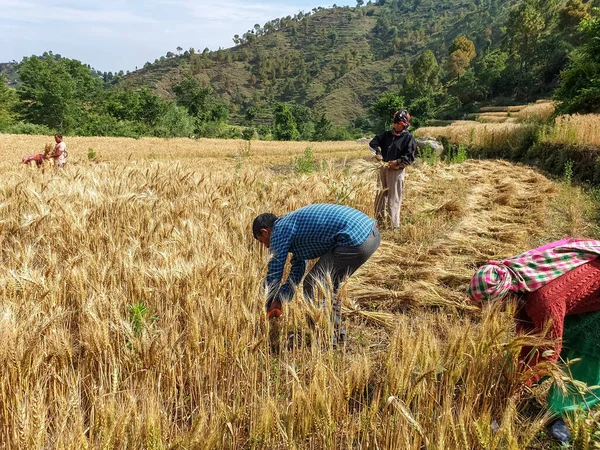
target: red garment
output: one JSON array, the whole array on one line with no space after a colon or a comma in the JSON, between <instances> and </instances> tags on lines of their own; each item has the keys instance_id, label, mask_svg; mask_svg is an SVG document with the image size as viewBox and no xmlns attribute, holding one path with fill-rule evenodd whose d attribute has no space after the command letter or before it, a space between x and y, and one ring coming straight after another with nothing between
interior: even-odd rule
<instances>
[{"instance_id":1,"label":"red garment","mask_svg":"<svg viewBox=\"0 0 600 450\"><path fill-rule=\"evenodd\" d=\"M23 161L24 164L28 164L33 161L38 165L38 166L42 164L45 158L45 154L40 153L35 155L23 157L22 161Z\"/></svg>"},{"instance_id":2,"label":"red garment","mask_svg":"<svg viewBox=\"0 0 600 450\"><path fill-rule=\"evenodd\" d=\"M517 327L519 331L542 333L550 318L552 322L545 337L556 341L556 345L550 350L555 350L553 354L542 359L549 361L557 361L561 352L564 321L566 316L596 311L600 310L600 257L570 271L547 284L541 288L524 296L525 304L517 319L521 319ZM534 366L541 358L541 354L547 349L538 349L538 353L527 362L529 366ZM520 359L524 361L529 358L532 348L523 348Z\"/></svg>"}]
</instances>

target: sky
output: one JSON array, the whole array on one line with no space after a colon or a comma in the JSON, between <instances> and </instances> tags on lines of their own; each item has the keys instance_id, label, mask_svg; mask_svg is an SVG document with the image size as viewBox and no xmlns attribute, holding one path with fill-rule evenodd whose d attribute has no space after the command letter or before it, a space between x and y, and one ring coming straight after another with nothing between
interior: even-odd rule
<instances>
[{"instance_id":1,"label":"sky","mask_svg":"<svg viewBox=\"0 0 600 450\"><path fill-rule=\"evenodd\" d=\"M133 71L137 67L141 68L147 60L151 62L170 51L175 53L178 46L186 50L192 47L200 51L207 47L212 50L234 46L232 39L235 34L242 35L257 23L261 25L270 20L312 10L315 6L348 5L356 6L356 0L332 0L288 0L284 1L266 0L255 1L251 0L104 0L100 2L87 0L0 0L0 62L21 61L24 56L40 55L45 51L52 51L65 57L77 59L101 71Z\"/></svg>"}]
</instances>

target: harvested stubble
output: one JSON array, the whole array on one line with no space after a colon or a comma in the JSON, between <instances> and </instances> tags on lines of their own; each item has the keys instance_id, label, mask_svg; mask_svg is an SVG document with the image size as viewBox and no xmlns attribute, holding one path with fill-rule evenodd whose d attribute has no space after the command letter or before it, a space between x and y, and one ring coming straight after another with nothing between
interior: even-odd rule
<instances>
[{"instance_id":1,"label":"harvested stubble","mask_svg":"<svg viewBox=\"0 0 600 450\"><path fill-rule=\"evenodd\" d=\"M482 118L491 117L498 117L503 118L508 117L508 112L488 112L486 113L481 113L477 115L480 117L484 117Z\"/></svg>"},{"instance_id":2,"label":"harvested stubble","mask_svg":"<svg viewBox=\"0 0 600 450\"><path fill-rule=\"evenodd\" d=\"M484 115L480 115L478 119L478 121L482 122L483 123L507 123L509 118L508 116L498 116Z\"/></svg>"},{"instance_id":3,"label":"harvested stubble","mask_svg":"<svg viewBox=\"0 0 600 450\"><path fill-rule=\"evenodd\" d=\"M56 174L3 166L0 187L0 237L4 270L0 275L0 440L8 448L387 448L420 449L427 443L434 448L524 448L535 441L535 433L543 424L543 417L521 416L513 399L521 384L513 369L520 343L513 336L510 312L489 311L481 318L478 309L468 303L463 289L476 263L513 254L559 233L574 216L566 213L559 222L546 215L558 193L544 195L525 210L492 201L508 178L516 185L511 194L520 202L553 185L533 170L493 161L474 161L452 166L418 164L408 170L402 233L383 232L383 244L373 258L346 284L344 298L350 342L343 351L329 348L329 316L298 301L284 308L279 336L298 336L272 352L260 291L268 257L251 236L249 226L256 213L271 211L281 214L312 202L335 201L337 186L348 182L354 190L343 199L351 206L370 213L375 189L374 168L353 162L349 172L333 164L311 175L286 175L261 167L273 158L269 150L255 150L256 165L213 164L210 159L187 157L169 164L144 161L152 147L126 161L127 154L101 164L80 162ZM516 241L504 242L489 236L519 228L528 231ZM315 332L305 325L305 313L311 313L318 325ZM501 428L492 432L493 419Z\"/></svg>"},{"instance_id":4,"label":"harvested stubble","mask_svg":"<svg viewBox=\"0 0 600 450\"><path fill-rule=\"evenodd\" d=\"M504 112L508 112L508 107L498 106L491 106L487 107L481 107L479 111L482 113Z\"/></svg>"},{"instance_id":5,"label":"harvested stubble","mask_svg":"<svg viewBox=\"0 0 600 450\"><path fill-rule=\"evenodd\" d=\"M521 110L527 106L525 105L516 105L514 106L499 106L481 107L479 111L482 113L487 113L485 114L494 113L498 113L517 112Z\"/></svg>"},{"instance_id":6,"label":"harvested stubble","mask_svg":"<svg viewBox=\"0 0 600 450\"><path fill-rule=\"evenodd\" d=\"M487 113L478 113L468 114L465 121L457 121L453 123L454 126L459 125L464 125L467 123L502 123L507 122L510 117L507 112L491 112Z\"/></svg>"}]
</instances>

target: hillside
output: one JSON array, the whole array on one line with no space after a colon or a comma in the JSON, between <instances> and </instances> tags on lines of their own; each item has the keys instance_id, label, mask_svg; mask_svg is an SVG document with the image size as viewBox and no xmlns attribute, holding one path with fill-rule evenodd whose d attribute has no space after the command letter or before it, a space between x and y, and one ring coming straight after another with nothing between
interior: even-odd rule
<instances>
[{"instance_id":1,"label":"hillside","mask_svg":"<svg viewBox=\"0 0 600 450\"><path fill-rule=\"evenodd\" d=\"M178 56L164 57L121 79L117 84L121 88L149 86L162 96L172 97L172 85L180 80L185 72L190 72L206 86L211 86L222 99L231 102L234 122L239 122L250 109L259 111L255 120L270 120L269 105L274 101L296 102L311 107L318 114L325 113L334 123L343 124L364 117L368 106L382 93L399 88L413 60L425 49L431 49L439 62L446 58L449 45L457 36L465 34L480 47L498 43L509 9L518 0L494 0L487 2L473 2L466 0L422 1L409 2L397 1L354 8L315 9L310 13L275 20L233 39L240 44L230 49L199 53L188 51Z\"/></svg>"},{"instance_id":2,"label":"hillside","mask_svg":"<svg viewBox=\"0 0 600 450\"><path fill-rule=\"evenodd\" d=\"M0 63L0 76L6 77L7 83L8 86L13 87L17 86L18 77L18 73L17 64L13 62L6 63Z\"/></svg>"},{"instance_id":3,"label":"hillside","mask_svg":"<svg viewBox=\"0 0 600 450\"><path fill-rule=\"evenodd\" d=\"M413 128L474 113L483 105L501 106L530 103L541 98L555 98L564 104L563 113L595 112L600 104L595 73L600 71L599 49L596 44L600 33L599 1L567 0L446 0L436 3L432 0L377 0L377 4L353 7L316 8L309 12L272 20L234 38L235 47L214 51L177 48L133 73L101 73L82 62L46 52L40 57L25 57L19 64L17 92L0 85L0 131L48 134L50 128L69 134L111 136L202 137L317 141L353 139L386 128L393 111L404 107L411 111Z\"/></svg>"}]
</instances>

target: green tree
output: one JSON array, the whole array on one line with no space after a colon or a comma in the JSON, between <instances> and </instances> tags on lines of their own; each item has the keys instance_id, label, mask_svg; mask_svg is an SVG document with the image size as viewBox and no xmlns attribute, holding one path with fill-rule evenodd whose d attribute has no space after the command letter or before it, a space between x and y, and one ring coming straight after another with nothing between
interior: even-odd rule
<instances>
[{"instance_id":1,"label":"green tree","mask_svg":"<svg viewBox=\"0 0 600 450\"><path fill-rule=\"evenodd\" d=\"M312 110L306 106L294 103L290 103L289 106L301 140L310 140L313 136L315 128L314 121L314 116Z\"/></svg>"},{"instance_id":2,"label":"green tree","mask_svg":"<svg viewBox=\"0 0 600 450\"><path fill-rule=\"evenodd\" d=\"M447 64L447 69L452 78L459 78L463 76L476 54L475 50L475 46L473 42L464 36L460 36L455 39L449 48L449 56Z\"/></svg>"},{"instance_id":3,"label":"green tree","mask_svg":"<svg viewBox=\"0 0 600 450\"><path fill-rule=\"evenodd\" d=\"M13 123L14 119L12 111L17 101L17 96L15 91L6 85L6 78L2 75L0 75L0 130L4 129L8 126Z\"/></svg>"},{"instance_id":4,"label":"green tree","mask_svg":"<svg viewBox=\"0 0 600 450\"><path fill-rule=\"evenodd\" d=\"M475 72L479 81L482 90L486 99L510 91L510 87L507 83L504 73L506 69L509 57L508 52L498 49L488 53L476 63Z\"/></svg>"},{"instance_id":5,"label":"green tree","mask_svg":"<svg viewBox=\"0 0 600 450\"><path fill-rule=\"evenodd\" d=\"M468 105L474 103L474 102L484 100L487 92L485 87L477 77L474 68L469 68L457 82L457 83L448 88L449 92L457 97L463 105Z\"/></svg>"},{"instance_id":6,"label":"green tree","mask_svg":"<svg viewBox=\"0 0 600 450\"><path fill-rule=\"evenodd\" d=\"M586 39L579 51L575 53L568 68L561 75L561 84L555 93L555 98L561 102L558 108L558 113L585 113L600 112L600 17L585 19L581 25L581 29Z\"/></svg>"},{"instance_id":7,"label":"green tree","mask_svg":"<svg viewBox=\"0 0 600 450\"><path fill-rule=\"evenodd\" d=\"M221 123L227 120L229 113L229 109L226 104L216 98L211 87L203 87L198 79L189 73L184 75L183 79L172 87L177 100L177 104L186 108L191 116L195 117L199 125L208 122L214 122Z\"/></svg>"},{"instance_id":8,"label":"green tree","mask_svg":"<svg viewBox=\"0 0 600 450\"><path fill-rule=\"evenodd\" d=\"M527 0L510 13L507 29L507 34L511 42L511 47L521 55L520 61L521 65L525 64L535 47L535 43L539 40L542 33L546 25L543 12L542 13L543 3L539 0Z\"/></svg>"},{"instance_id":9,"label":"green tree","mask_svg":"<svg viewBox=\"0 0 600 450\"><path fill-rule=\"evenodd\" d=\"M92 75L90 68L78 61L65 58L55 59L52 54L45 57L25 57L19 66L19 75L22 83L17 90L20 101L20 112L24 119L33 123L46 125L54 129L64 132L70 132L80 123L85 120L85 112L93 107L102 92L102 80Z\"/></svg>"},{"instance_id":10,"label":"green tree","mask_svg":"<svg viewBox=\"0 0 600 450\"><path fill-rule=\"evenodd\" d=\"M331 139L331 132L333 128L332 122L329 120L325 114L322 114L316 122L313 136L313 140L318 141L323 141Z\"/></svg>"},{"instance_id":11,"label":"green tree","mask_svg":"<svg viewBox=\"0 0 600 450\"><path fill-rule=\"evenodd\" d=\"M371 111L374 121L375 126L378 131L390 127L392 123L394 112L404 108L404 98L398 94L390 93L386 93L374 102L371 107Z\"/></svg>"},{"instance_id":12,"label":"green tree","mask_svg":"<svg viewBox=\"0 0 600 450\"><path fill-rule=\"evenodd\" d=\"M165 110L167 102L155 94L147 87L143 87L137 91L139 98L139 111L137 115L136 120L144 122L148 124L152 127L156 126Z\"/></svg>"},{"instance_id":13,"label":"green tree","mask_svg":"<svg viewBox=\"0 0 600 450\"><path fill-rule=\"evenodd\" d=\"M192 135L194 131L195 119L189 115L186 108L178 106L174 102L163 99L145 87L138 90L132 90L110 93L105 100L102 112L90 119L94 123L86 128L86 134L95 129L99 135L150 135L164 137L183 137Z\"/></svg>"},{"instance_id":14,"label":"green tree","mask_svg":"<svg viewBox=\"0 0 600 450\"><path fill-rule=\"evenodd\" d=\"M415 61L411 69L404 79L402 86L402 94L409 103L413 99L424 96L432 95L434 92L438 91L440 87L439 78L441 71L434 54L431 50L425 50Z\"/></svg>"},{"instance_id":15,"label":"green tree","mask_svg":"<svg viewBox=\"0 0 600 450\"><path fill-rule=\"evenodd\" d=\"M153 135L160 137L190 137L194 132L195 127L194 120L188 113L185 107L178 106L173 102L166 102L162 112L155 122L153 129Z\"/></svg>"},{"instance_id":16,"label":"green tree","mask_svg":"<svg viewBox=\"0 0 600 450\"><path fill-rule=\"evenodd\" d=\"M300 136L290 106L286 103L277 103L274 110L274 115L273 134L276 140L289 141L299 140Z\"/></svg>"},{"instance_id":17,"label":"green tree","mask_svg":"<svg viewBox=\"0 0 600 450\"><path fill-rule=\"evenodd\" d=\"M512 91L515 97L522 101L527 101L547 94L567 61L567 56L570 51L565 34L571 31L559 29L560 13L564 0L524 0L510 12L506 29L507 38L505 47L509 53L509 59L504 76L510 83Z\"/></svg>"}]
</instances>

